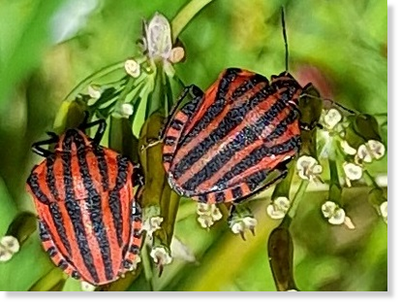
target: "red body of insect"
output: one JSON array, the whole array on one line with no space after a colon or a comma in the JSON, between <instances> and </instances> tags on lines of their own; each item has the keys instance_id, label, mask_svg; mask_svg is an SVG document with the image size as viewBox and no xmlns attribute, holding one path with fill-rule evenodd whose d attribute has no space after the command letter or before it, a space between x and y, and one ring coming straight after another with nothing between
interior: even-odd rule
<instances>
[{"instance_id":1,"label":"red body of insect","mask_svg":"<svg viewBox=\"0 0 400 304\"><path fill-rule=\"evenodd\" d=\"M57 144L53 153L47 151L46 159L33 169L27 181L28 190L33 196L39 220L40 235L44 248L49 254L54 263L70 276L95 285L101 285L115 280L122 274L131 269L135 259L139 253L141 242L141 216L140 209L134 199L133 188L138 181L134 179L138 169L126 158L110 149L100 146L78 129L71 129L55 140Z\"/></svg>"},{"instance_id":2,"label":"red body of insect","mask_svg":"<svg viewBox=\"0 0 400 304\"><path fill-rule=\"evenodd\" d=\"M238 202L273 183L265 181L272 171L278 171L278 180L286 174L286 163L296 155L300 146L300 131L298 101L302 88L290 74L285 72L277 76L272 76L270 83L264 76L245 70L231 68L222 72L217 81L204 93L199 93L171 117L165 129L163 144L163 162L172 188L180 194L205 203Z\"/></svg>"}]
</instances>

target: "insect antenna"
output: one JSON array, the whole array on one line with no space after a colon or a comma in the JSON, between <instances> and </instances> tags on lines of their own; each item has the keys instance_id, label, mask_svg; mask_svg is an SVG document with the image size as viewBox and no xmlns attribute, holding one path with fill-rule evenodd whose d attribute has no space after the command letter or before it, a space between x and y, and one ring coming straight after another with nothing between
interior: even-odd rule
<instances>
[{"instance_id":1,"label":"insect antenna","mask_svg":"<svg viewBox=\"0 0 400 304\"><path fill-rule=\"evenodd\" d=\"M285 48L285 71L287 72L289 68L288 67L289 54L287 37L286 30L285 19L285 15L284 6L282 6L281 9L281 20L283 35L284 42Z\"/></svg>"}]
</instances>

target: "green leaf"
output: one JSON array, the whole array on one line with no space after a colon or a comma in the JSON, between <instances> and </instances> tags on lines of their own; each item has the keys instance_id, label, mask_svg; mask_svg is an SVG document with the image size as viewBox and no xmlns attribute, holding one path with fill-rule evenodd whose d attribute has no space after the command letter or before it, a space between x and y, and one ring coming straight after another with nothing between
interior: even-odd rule
<instances>
[{"instance_id":1,"label":"green leaf","mask_svg":"<svg viewBox=\"0 0 400 304\"><path fill-rule=\"evenodd\" d=\"M55 0L51 1L45 0L16 0L14 1L1 1L0 6L0 71L0 111L3 111L10 101L8 97L16 83L30 72L38 65L46 46L50 44L50 30L51 26L50 22L53 16L56 11L64 1L62 0Z\"/></svg>"}]
</instances>

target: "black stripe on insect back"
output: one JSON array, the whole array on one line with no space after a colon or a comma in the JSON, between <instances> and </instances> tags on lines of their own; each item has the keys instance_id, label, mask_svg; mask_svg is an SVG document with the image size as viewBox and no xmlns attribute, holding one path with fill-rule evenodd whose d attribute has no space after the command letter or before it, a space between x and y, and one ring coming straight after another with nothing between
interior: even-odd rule
<instances>
[{"instance_id":1,"label":"black stripe on insect back","mask_svg":"<svg viewBox=\"0 0 400 304\"><path fill-rule=\"evenodd\" d=\"M183 189L193 189L198 186L203 182L210 178L229 161L234 155L242 150L247 146L259 139L259 134L264 131L267 126L269 126L276 116L286 107L286 103L282 99L278 99L271 107L255 124L246 126L239 132L237 134L232 142L219 151L219 153L212 158L206 165L183 185ZM276 127L271 133L277 132Z\"/></svg>"},{"instance_id":2,"label":"black stripe on insect back","mask_svg":"<svg viewBox=\"0 0 400 304\"><path fill-rule=\"evenodd\" d=\"M81 175L88 197L85 199L86 207L89 212L92 225L100 251L104 263L105 275L108 280L111 280L114 276L111 258L111 251L106 229L103 220L102 208L101 203L101 198L94 186L88 164L86 158L86 151L82 150L78 151L77 156ZM75 137L74 141L77 147L82 144L84 144L83 139L78 133Z\"/></svg>"},{"instance_id":3,"label":"black stripe on insect back","mask_svg":"<svg viewBox=\"0 0 400 304\"><path fill-rule=\"evenodd\" d=\"M32 192L35 196L37 200L38 200L42 203L48 205L51 203L50 199L46 196L44 192L42 191L38 182L38 177L37 173L31 173L27 180L27 184L28 184Z\"/></svg>"},{"instance_id":4,"label":"black stripe on insect back","mask_svg":"<svg viewBox=\"0 0 400 304\"><path fill-rule=\"evenodd\" d=\"M95 282L99 282L99 278L93 261L93 257L87 240L85 231L81 212L79 204L76 200L74 195L74 191L73 178L71 170L71 155L67 153L64 153L60 156L62 157L63 165L64 188L65 190L65 206L67 211L73 227L76 241L83 261L87 269ZM63 143L63 147L67 147L70 151L72 144L72 138L66 138Z\"/></svg>"},{"instance_id":5,"label":"black stripe on insect back","mask_svg":"<svg viewBox=\"0 0 400 304\"><path fill-rule=\"evenodd\" d=\"M240 71L239 69L227 69L223 77L221 77L218 88L215 100L213 102L205 112L201 119L195 124L193 128L189 133L182 144L183 146L188 143L191 139L195 138L200 131L206 128L215 117L216 116L221 113L226 105L226 96L229 90L229 87L232 81L234 81Z\"/></svg>"},{"instance_id":6,"label":"black stripe on insect back","mask_svg":"<svg viewBox=\"0 0 400 304\"><path fill-rule=\"evenodd\" d=\"M123 243L122 234L123 236L123 230L122 223L123 225L122 212L122 208L120 196L120 191L127 181L128 159L118 154L117 159L117 165L118 167L117 178L115 186L109 194L109 203L111 211L113 217L113 221L119 246L121 247Z\"/></svg>"},{"instance_id":7,"label":"black stripe on insect back","mask_svg":"<svg viewBox=\"0 0 400 304\"><path fill-rule=\"evenodd\" d=\"M283 154L288 152L294 150L298 151L300 144L300 136L293 136L285 142L281 144L269 148L264 145L259 146L243 159L239 162L216 183L216 185L226 184L233 178L239 175L247 169L258 164L262 159L269 156ZM254 182L253 184L249 184L250 189L253 190L257 186ZM262 172L260 176L265 178ZM260 171L265 171L264 169ZM273 168L269 168L272 170Z\"/></svg>"},{"instance_id":8,"label":"black stripe on insect back","mask_svg":"<svg viewBox=\"0 0 400 304\"><path fill-rule=\"evenodd\" d=\"M54 173L54 168L55 156L54 154L49 156L46 159L46 165L47 169L46 176L46 182L51 193L56 201L59 201L59 196L58 189L57 189L55 181L56 181Z\"/></svg>"},{"instance_id":9,"label":"black stripe on insect back","mask_svg":"<svg viewBox=\"0 0 400 304\"><path fill-rule=\"evenodd\" d=\"M93 148L93 152L95 155L97 160L99 172L100 172L102 180L102 186L104 191L107 191L109 188L109 179L108 168L107 163L105 157L104 149L98 146L97 146Z\"/></svg>"},{"instance_id":10,"label":"black stripe on insect back","mask_svg":"<svg viewBox=\"0 0 400 304\"><path fill-rule=\"evenodd\" d=\"M57 204L58 203L54 203L49 205L49 210L52 216L52 219L62 243L67 251L68 255L71 257L72 254L71 247L69 240L67 236L64 223L64 219L62 217L59 207Z\"/></svg>"},{"instance_id":11,"label":"black stripe on insect back","mask_svg":"<svg viewBox=\"0 0 400 304\"><path fill-rule=\"evenodd\" d=\"M218 141L222 139L227 135L242 122L247 113L251 111L256 106L266 99L269 95L274 93L268 85L267 85L256 93L246 102L244 102L242 106L233 108L227 113L219 124L204 140L196 145L192 150L188 152L174 168L174 177L178 178L183 175L185 171L205 155L209 149Z\"/></svg>"}]
</instances>

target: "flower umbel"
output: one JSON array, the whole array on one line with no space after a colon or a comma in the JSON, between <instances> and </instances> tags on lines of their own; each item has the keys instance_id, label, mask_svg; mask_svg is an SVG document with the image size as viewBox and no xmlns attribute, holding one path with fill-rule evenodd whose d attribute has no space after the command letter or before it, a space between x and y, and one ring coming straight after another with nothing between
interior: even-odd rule
<instances>
[{"instance_id":1,"label":"flower umbel","mask_svg":"<svg viewBox=\"0 0 400 304\"><path fill-rule=\"evenodd\" d=\"M203 228L207 228L211 227L214 223L222 218L222 215L218 207L214 204L197 203L197 212L198 216L197 220Z\"/></svg>"},{"instance_id":2,"label":"flower umbel","mask_svg":"<svg viewBox=\"0 0 400 304\"><path fill-rule=\"evenodd\" d=\"M350 218L346 216L344 209L334 202L330 201L326 201L321 207L321 211L322 211L324 217L327 218L329 223L333 225L340 225L344 224L347 228L351 229L355 229L355 227Z\"/></svg>"},{"instance_id":3,"label":"flower umbel","mask_svg":"<svg viewBox=\"0 0 400 304\"><path fill-rule=\"evenodd\" d=\"M296 167L298 174L301 179L303 179L311 181L319 178L319 176L322 172L322 167L314 157L306 155L303 155L297 160Z\"/></svg>"}]
</instances>

